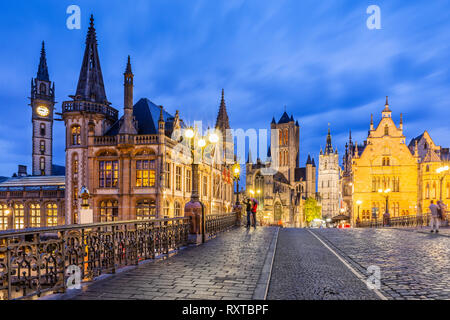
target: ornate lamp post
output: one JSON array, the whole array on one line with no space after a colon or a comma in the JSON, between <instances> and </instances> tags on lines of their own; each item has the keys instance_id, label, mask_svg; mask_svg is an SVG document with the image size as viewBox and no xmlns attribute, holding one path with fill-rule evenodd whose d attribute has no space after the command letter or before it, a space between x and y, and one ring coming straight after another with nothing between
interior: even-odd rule
<instances>
[{"instance_id":1,"label":"ornate lamp post","mask_svg":"<svg viewBox=\"0 0 450 320\"><path fill-rule=\"evenodd\" d=\"M436 168L436 173L441 174L443 174L440 177L440 201L442 201L442 195L443 181L446 176L447 175L449 170L449 166L443 166L437 169Z\"/></svg>"},{"instance_id":2,"label":"ornate lamp post","mask_svg":"<svg viewBox=\"0 0 450 320\"><path fill-rule=\"evenodd\" d=\"M356 203L358 208L358 212L357 221L361 221L360 216L360 206L363 202L361 200L357 200Z\"/></svg>"},{"instance_id":3,"label":"ornate lamp post","mask_svg":"<svg viewBox=\"0 0 450 320\"><path fill-rule=\"evenodd\" d=\"M186 204L185 209L185 215L191 217L192 221L190 233L191 241L195 243L205 242L205 219L204 204L199 201L199 169L198 152L200 148L201 162L203 162L203 157L204 149L209 145L215 145L219 140L218 135L214 132L207 137L200 136L193 128L189 128L184 131L184 136L188 142L188 146L191 152L192 160L191 164L192 170L192 178L191 201Z\"/></svg>"},{"instance_id":4,"label":"ornate lamp post","mask_svg":"<svg viewBox=\"0 0 450 320\"><path fill-rule=\"evenodd\" d=\"M236 206L238 206L240 205L239 196L239 185L241 169L240 170L240 165L237 161L232 167L232 175L233 179L236 183Z\"/></svg>"},{"instance_id":5,"label":"ornate lamp post","mask_svg":"<svg viewBox=\"0 0 450 320\"><path fill-rule=\"evenodd\" d=\"M385 202L386 200L385 207L385 216L388 217L389 211L388 207L389 203L389 194L391 191L391 189L389 188L384 190L383 189L379 189L378 191L384 198L385 196Z\"/></svg>"}]
</instances>

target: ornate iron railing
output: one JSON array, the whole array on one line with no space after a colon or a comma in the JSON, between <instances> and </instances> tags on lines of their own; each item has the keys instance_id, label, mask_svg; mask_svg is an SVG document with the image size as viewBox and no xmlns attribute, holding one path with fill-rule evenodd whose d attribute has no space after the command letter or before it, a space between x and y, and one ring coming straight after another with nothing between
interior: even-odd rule
<instances>
[{"instance_id":1,"label":"ornate iron railing","mask_svg":"<svg viewBox=\"0 0 450 320\"><path fill-rule=\"evenodd\" d=\"M66 282L71 278L70 272L79 271L81 281L89 281L104 273L114 273L118 268L131 265L137 265L139 261L157 258L181 247L187 245L190 222L190 218L175 218L173 219L141 220L84 225L31 229L16 231L0 232L0 299L20 299L40 296L45 293L64 292L68 286Z\"/></svg>"},{"instance_id":2,"label":"ornate iron railing","mask_svg":"<svg viewBox=\"0 0 450 320\"><path fill-rule=\"evenodd\" d=\"M215 236L219 233L230 229L236 225L238 218L236 211L235 213L206 215L205 220L205 233L207 238L211 238Z\"/></svg>"},{"instance_id":3,"label":"ornate iron railing","mask_svg":"<svg viewBox=\"0 0 450 320\"><path fill-rule=\"evenodd\" d=\"M356 227L363 228L379 228L388 226L393 227L424 227L430 224L431 214L422 214L424 215L413 216L409 216L393 217L386 221L382 219L362 221L356 224ZM442 225L448 225L449 217L448 211L444 220L440 220Z\"/></svg>"}]
</instances>

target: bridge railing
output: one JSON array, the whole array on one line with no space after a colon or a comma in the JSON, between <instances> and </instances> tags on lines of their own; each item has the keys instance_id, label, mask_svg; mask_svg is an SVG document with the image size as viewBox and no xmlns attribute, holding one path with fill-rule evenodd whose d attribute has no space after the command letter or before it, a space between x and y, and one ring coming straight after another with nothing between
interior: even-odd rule
<instances>
[{"instance_id":1,"label":"bridge railing","mask_svg":"<svg viewBox=\"0 0 450 320\"><path fill-rule=\"evenodd\" d=\"M190 218L176 218L172 219L140 220L82 225L78 225L0 232L0 300L28 298L41 295L48 292L64 292L68 286L75 283L67 281L89 281L102 274L115 272L117 268L138 264L141 260L154 259L161 255L168 255L170 251L178 249L183 246L187 245L190 222Z\"/></svg>"},{"instance_id":2,"label":"bridge railing","mask_svg":"<svg viewBox=\"0 0 450 320\"><path fill-rule=\"evenodd\" d=\"M221 214L205 215L205 232L207 238L211 238L215 236L219 233L230 229L236 225L238 220L238 212L232 212L234 213Z\"/></svg>"}]
</instances>

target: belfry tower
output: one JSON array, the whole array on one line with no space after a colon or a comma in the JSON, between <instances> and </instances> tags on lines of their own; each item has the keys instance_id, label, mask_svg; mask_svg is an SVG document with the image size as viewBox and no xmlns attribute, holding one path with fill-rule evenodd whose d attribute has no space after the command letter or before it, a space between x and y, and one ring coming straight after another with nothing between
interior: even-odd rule
<instances>
[{"instance_id":1,"label":"belfry tower","mask_svg":"<svg viewBox=\"0 0 450 320\"><path fill-rule=\"evenodd\" d=\"M32 137L33 141L32 148L32 174L36 176L52 175L52 141L53 119L55 100L55 87L50 80L49 75L46 58L45 44L42 42L40 61L36 78L33 78L31 82L31 99L33 132Z\"/></svg>"}]
</instances>

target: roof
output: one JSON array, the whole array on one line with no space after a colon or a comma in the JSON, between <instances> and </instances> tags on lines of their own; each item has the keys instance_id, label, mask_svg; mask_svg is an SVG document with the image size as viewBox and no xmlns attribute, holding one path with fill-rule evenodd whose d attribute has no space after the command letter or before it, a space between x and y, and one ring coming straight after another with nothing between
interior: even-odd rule
<instances>
[{"instance_id":1,"label":"roof","mask_svg":"<svg viewBox=\"0 0 450 320\"><path fill-rule=\"evenodd\" d=\"M65 176L28 176L25 177L10 178L0 184L0 188L13 187L41 187L52 186L65 187Z\"/></svg>"},{"instance_id":2,"label":"roof","mask_svg":"<svg viewBox=\"0 0 450 320\"><path fill-rule=\"evenodd\" d=\"M279 124L289 123L289 122L294 120L292 119L291 121L291 119L287 113L285 112L284 112L278 123Z\"/></svg>"},{"instance_id":3,"label":"roof","mask_svg":"<svg viewBox=\"0 0 450 320\"><path fill-rule=\"evenodd\" d=\"M423 133L417 137L413 138L409 144L408 146L411 147L415 147L416 140L418 143L422 138L424 135L424 133Z\"/></svg>"},{"instance_id":4,"label":"roof","mask_svg":"<svg viewBox=\"0 0 450 320\"><path fill-rule=\"evenodd\" d=\"M288 180L283 173L279 172L277 172L273 177L274 180L280 182L287 184L289 184L289 181Z\"/></svg>"},{"instance_id":5,"label":"roof","mask_svg":"<svg viewBox=\"0 0 450 320\"><path fill-rule=\"evenodd\" d=\"M63 166L52 164L52 176L65 176L65 171L66 171L64 166Z\"/></svg>"},{"instance_id":6,"label":"roof","mask_svg":"<svg viewBox=\"0 0 450 320\"><path fill-rule=\"evenodd\" d=\"M10 178L6 177L2 177L4 176L0 177L0 183Z\"/></svg>"},{"instance_id":7,"label":"roof","mask_svg":"<svg viewBox=\"0 0 450 320\"><path fill-rule=\"evenodd\" d=\"M133 107L133 115L137 123L137 134L141 135L150 134L157 134L158 123L160 115L160 107L155 104L147 98L141 98ZM174 116L170 114L163 110L163 117L166 124L166 133L167 131L171 132L173 125ZM107 131L106 136L114 136L118 134L120 128L120 124L123 120L123 116Z\"/></svg>"}]
</instances>

